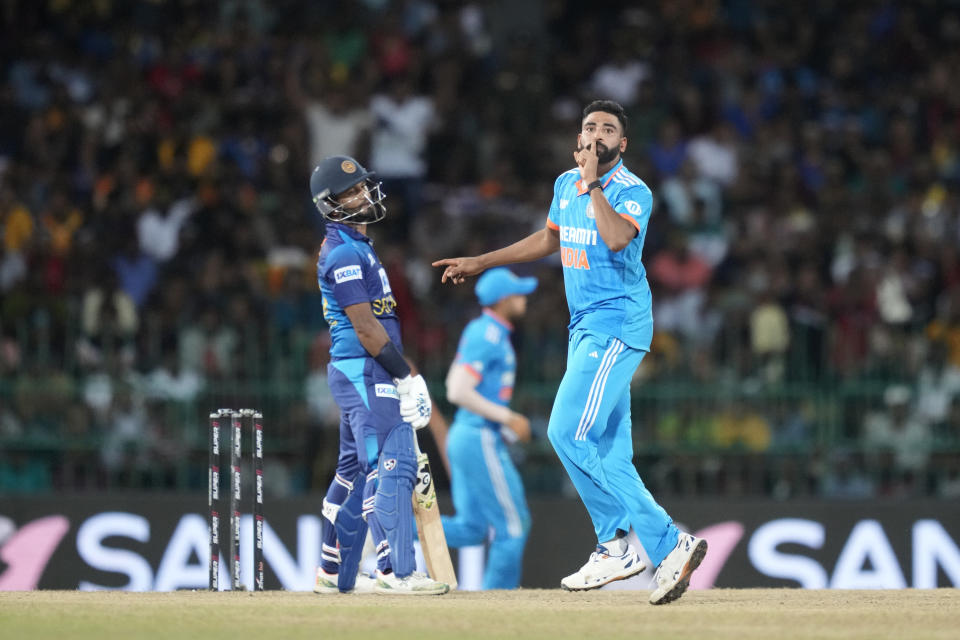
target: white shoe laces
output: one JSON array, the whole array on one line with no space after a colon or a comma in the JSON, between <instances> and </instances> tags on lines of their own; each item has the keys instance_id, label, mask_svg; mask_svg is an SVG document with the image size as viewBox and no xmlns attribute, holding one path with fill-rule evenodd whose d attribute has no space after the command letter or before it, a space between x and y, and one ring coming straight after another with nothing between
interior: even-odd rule
<instances>
[{"instance_id":1,"label":"white shoe laces","mask_svg":"<svg viewBox=\"0 0 960 640\"><path fill-rule=\"evenodd\" d=\"M582 568L581 567L581 572L584 572L589 569L592 564L599 562L600 551L596 550L591 553L591 554L588 560Z\"/></svg>"},{"instance_id":2,"label":"white shoe laces","mask_svg":"<svg viewBox=\"0 0 960 640\"><path fill-rule=\"evenodd\" d=\"M415 571L410 574L402 578L397 576L396 579L401 582L406 583L411 581L415 581L430 580L426 573Z\"/></svg>"},{"instance_id":3,"label":"white shoe laces","mask_svg":"<svg viewBox=\"0 0 960 640\"><path fill-rule=\"evenodd\" d=\"M681 550L681 544L683 540L682 534L674 548L662 562L655 572L654 579L658 585L662 585L664 581L667 581L666 575L663 570L671 555L675 552ZM672 573L677 574L676 569ZM660 579L663 575L663 580Z\"/></svg>"},{"instance_id":4,"label":"white shoe laces","mask_svg":"<svg viewBox=\"0 0 960 640\"><path fill-rule=\"evenodd\" d=\"M600 556L602 552L598 549L592 552L587 562L580 568L580 573L584 574L588 574L592 565L600 561ZM618 558L626 554L626 551L619 556L613 555L608 552L603 552L603 554L609 557Z\"/></svg>"},{"instance_id":5,"label":"white shoe laces","mask_svg":"<svg viewBox=\"0 0 960 640\"><path fill-rule=\"evenodd\" d=\"M658 567L656 571L654 576L654 580L655 582L658 586L662 584L661 577L662 572L661 569L663 567Z\"/></svg>"}]
</instances>

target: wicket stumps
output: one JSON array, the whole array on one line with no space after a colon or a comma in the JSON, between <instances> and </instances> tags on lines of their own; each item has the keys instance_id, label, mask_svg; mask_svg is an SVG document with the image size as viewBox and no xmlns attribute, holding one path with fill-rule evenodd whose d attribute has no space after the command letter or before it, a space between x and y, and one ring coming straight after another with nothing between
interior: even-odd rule
<instances>
[{"instance_id":1,"label":"wicket stumps","mask_svg":"<svg viewBox=\"0 0 960 640\"><path fill-rule=\"evenodd\" d=\"M213 591L219 591L219 559L220 555L219 540L220 516L220 495L219 491L220 483L220 423L221 411L209 414L209 464L208 487L208 505L210 513L209 531L210 549L208 588Z\"/></svg>"},{"instance_id":2,"label":"wicket stumps","mask_svg":"<svg viewBox=\"0 0 960 640\"><path fill-rule=\"evenodd\" d=\"M264 591L263 526L263 437L262 414L252 409L220 409L209 414L209 445L208 504L210 512L210 552L208 589L214 591L219 590L220 534L221 508L220 504L221 460L220 445L222 426L226 424L230 425L230 471L229 566L232 590L242 590L241 575L240 545L242 484L242 436L244 428L248 426L253 444L251 452L254 480L252 501L253 515L253 590Z\"/></svg>"},{"instance_id":3,"label":"wicket stumps","mask_svg":"<svg viewBox=\"0 0 960 640\"><path fill-rule=\"evenodd\" d=\"M251 412L250 418L252 436L254 447L253 456L255 484L253 506L253 525L254 531L253 546L254 590L264 591L263 528L264 524L263 507L263 434L262 415L258 412Z\"/></svg>"}]
</instances>

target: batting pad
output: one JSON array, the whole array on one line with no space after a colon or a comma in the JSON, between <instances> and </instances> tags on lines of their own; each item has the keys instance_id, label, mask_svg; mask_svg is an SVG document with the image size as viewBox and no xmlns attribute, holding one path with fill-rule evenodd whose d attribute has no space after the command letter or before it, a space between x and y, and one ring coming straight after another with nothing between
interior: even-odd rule
<instances>
[{"instance_id":1,"label":"batting pad","mask_svg":"<svg viewBox=\"0 0 960 640\"><path fill-rule=\"evenodd\" d=\"M341 563L338 578L338 587L341 592L347 592L354 589L367 531L367 524L362 515L363 492L367 475L360 471L353 480L353 488L337 513L335 525L340 552ZM325 519L322 526L329 526Z\"/></svg>"},{"instance_id":2,"label":"batting pad","mask_svg":"<svg viewBox=\"0 0 960 640\"><path fill-rule=\"evenodd\" d=\"M413 533L414 523L411 499L417 469L413 429L408 423L402 423L391 431L384 442L379 461L379 483L375 498L374 508L378 522L385 532L391 551L391 566L398 577L405 577L416 569L413 542Z\"/></svg>"}]
</instances>

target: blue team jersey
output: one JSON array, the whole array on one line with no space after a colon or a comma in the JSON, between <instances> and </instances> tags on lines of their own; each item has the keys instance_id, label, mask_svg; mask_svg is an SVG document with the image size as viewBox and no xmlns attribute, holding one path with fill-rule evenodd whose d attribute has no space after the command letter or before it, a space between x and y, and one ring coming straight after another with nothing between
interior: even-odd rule
<instances>
[{"instance_id":1,"label":"blue team jersey","mask_svg":"<svg viewBox=\"0 0 960 640\"><path fill-rule=\"evenodd\" d=\"M559 232L566 295L570 314L570 332L580 328L615 337L635 349L649 350L652 334L652 297L641 258L644 241L652 207L652 193L642 180L626 169L621 160L600 179L604 194L614 210L637 228L637 236L622 250L616 253L608 249L597 229L593 205L576 168L557 177L547 224Z\"/></svg>"},{"instance_id":2,"label":"blue team jersey","mask_svg":"<svg viewBox=\"0 0 960 640\"><path fill-rule=\"evenodd\" d=\"M473 320L465 327L459 343L455 363L464 365L479 380L476 389L484 398L502 406L508 405L512 396L514 386L516 366L515 352L510 339L512 327L508 322L486 309L483 315ZM480 427L489 427L499 431L500 424L460 408L455 415L455 422Z\"/></svg>"},{"instance_id":3,"label":"blue team jersey","mask_svg":"<svg viewBox=\"0 0 960 640\"><path fill-rule=\"evenodd\" d=\"M370 356L360 342L344 309L354 304L369 302L373 312L385 329L391 340L402 350L402 346L399 321L396 312L396 304L386 272L372 247L372 242L369 238L345 225L337 223L327 223L326 234L318 259L318 283L322 293L324 317L330 328L332 343L330 353L333 360Z\"/></svg>"}]
</instances>

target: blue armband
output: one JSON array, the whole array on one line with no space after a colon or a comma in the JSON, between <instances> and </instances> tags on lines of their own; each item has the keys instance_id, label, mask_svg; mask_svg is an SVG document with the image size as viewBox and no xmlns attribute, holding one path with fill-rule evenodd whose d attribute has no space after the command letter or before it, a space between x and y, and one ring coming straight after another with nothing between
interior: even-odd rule
<instances>
[{"instance_id":1,"label":"blue armband","mask_svg":"<svg viewBox=\"0 0 960 640\"><path fill-rule=\"evenodd\" d=\"M410 375L411 371L410 367L396 346L392 341L388 341L379 353L373 358L392 376L398 379L402 379Z\"/></svg>"}]
</instances>

